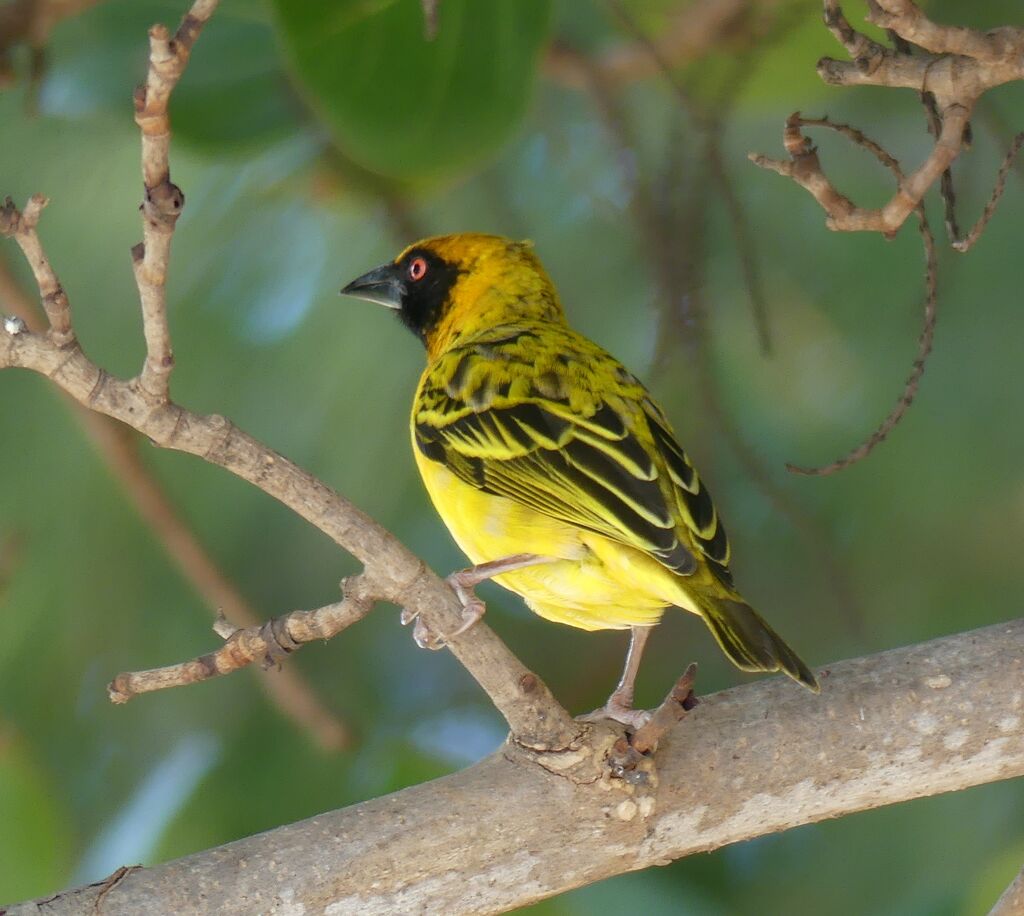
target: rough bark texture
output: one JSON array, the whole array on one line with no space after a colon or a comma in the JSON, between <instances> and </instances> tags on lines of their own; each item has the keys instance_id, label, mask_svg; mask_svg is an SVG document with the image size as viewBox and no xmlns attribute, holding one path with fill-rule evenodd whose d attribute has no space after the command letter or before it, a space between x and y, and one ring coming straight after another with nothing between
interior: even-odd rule
<instances>
[{"instance_id":1,"label":"rough bark texture","mask_svg":"<svg viewBox=\"0 0 1024 916\"><path fill-rule=\"evenodd\" d=\"M480 913L503 911L603 878L818 820L1024 774L1024 619L865 658L838 663L822 672L823 692L816 697L778 678L712 695L667 736L650 770L637 769L624 778L612 778L604 758L616 735L596 728L591 750L536 755L509 744L467 771L122 877L115 883L72 890L43 904L27 903L9 909L9 916L103 913L329 914Z\"/></svg>"}]
</instances>

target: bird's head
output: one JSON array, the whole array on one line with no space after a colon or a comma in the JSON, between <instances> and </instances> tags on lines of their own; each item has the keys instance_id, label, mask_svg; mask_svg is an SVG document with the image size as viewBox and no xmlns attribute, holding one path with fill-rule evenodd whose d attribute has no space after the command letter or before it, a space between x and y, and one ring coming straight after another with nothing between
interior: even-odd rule
<instances>
[{"instance_id":1,"label":"bird's head","mask_svg":"<svg viewBox=\"0 0 1024 916\"><path fill-rule=\"evenodd\" d=\"M527 319L564 321L555 289L528 242L518 242L497 236L469 233L428 238L409 246L393 260L362 275L343 288L340 293L385 305L398 311L400 319L423 341L431 358L443 352L454 341L497 326Z\"/></svg>"}]
</instances>

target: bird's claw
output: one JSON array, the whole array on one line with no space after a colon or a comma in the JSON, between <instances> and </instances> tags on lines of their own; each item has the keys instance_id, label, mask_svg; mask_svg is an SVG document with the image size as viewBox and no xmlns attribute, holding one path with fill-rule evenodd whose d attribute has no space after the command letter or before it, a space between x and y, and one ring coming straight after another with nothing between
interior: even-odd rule
<instances>
[{"instance_id":1,"label":"bird's claw","mask_svg":"<svg viewBox=\"0 0 1024 916\"><path fill-rule=\"evenodd\" d=\"M465 633L483 617L486 610L486 604L474 594L471 588L468 588L455 578L459 573L455 573L447 579L462 604L462 621L458 628L447 634L437 634L424 622L417 611L407 608L403 608L400 615L400 622L404 625L414 622L413 639L420 648L435 650L443 649L450 639Z\"/></svg>"},{"instance_id":2,"label":"bird's claw","mask_svg":"<svg viewBox=\"0 0 1024 916\"><path fill-rule=\"evenodd\" d=\"M446 643L445 638L437 634L427 626L419 616L416 616L413 632L413 638L419 648L435 651L439 650L445 647Z\"/></svg>"}]
</instances>

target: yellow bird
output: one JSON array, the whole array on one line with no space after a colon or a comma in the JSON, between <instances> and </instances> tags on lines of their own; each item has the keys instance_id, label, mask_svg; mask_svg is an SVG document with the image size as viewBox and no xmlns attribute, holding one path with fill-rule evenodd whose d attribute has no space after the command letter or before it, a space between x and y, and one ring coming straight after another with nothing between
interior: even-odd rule
<instances>
[{"instance_id":1,"label":"yellow bird","mask_svg":"<svg viewBox=\"0 0 1024 916\"><path fill-rule=\"evenodd\" d=\"M553 284L529 244L479 233L429 238L408 247L396 259L350 282L341 292L390 307L426 346L427 364L414 398L410 427L416 461L432 503L473 566L449 577L465 608L464 632L484 611L472 588L489 577L517 594L541 617L587 630L632 628L632 638L621 680L602 713L634 726L644 717L632 708L634 682L645 641L666 607L676 606L701 616L730 660L745 671L781 671L815 691L819 688L813 673L736 591L729 568L730 545L707 490L674 435L670 423L643 385L610 354L569 327Z\"/></svg>"}]
</instances>

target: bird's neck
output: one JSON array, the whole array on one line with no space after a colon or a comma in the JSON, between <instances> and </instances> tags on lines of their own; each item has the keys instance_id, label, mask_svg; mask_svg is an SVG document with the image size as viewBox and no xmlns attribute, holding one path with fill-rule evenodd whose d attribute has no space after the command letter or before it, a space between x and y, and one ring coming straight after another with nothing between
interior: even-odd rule
<instances>
[{"instance_id":1,"label":"bird's neck","mask_svg":"<svg viewBox=\"0 0 1024 916\"><path fill-rule=\"evenodd\" d=\"M495 327L538 323L566 324L565 317L558 296L550 282L537 282L531 277L503 277L498 280L471 275L462 277L454 288L446 309L425 340L429 362L433 361L453 346L483 334Z\"/></svg>"}]
</instances>

